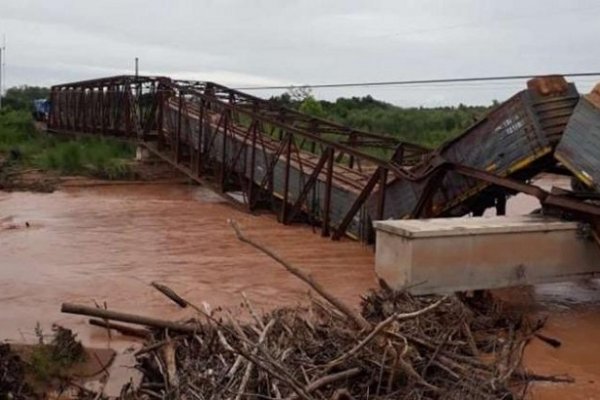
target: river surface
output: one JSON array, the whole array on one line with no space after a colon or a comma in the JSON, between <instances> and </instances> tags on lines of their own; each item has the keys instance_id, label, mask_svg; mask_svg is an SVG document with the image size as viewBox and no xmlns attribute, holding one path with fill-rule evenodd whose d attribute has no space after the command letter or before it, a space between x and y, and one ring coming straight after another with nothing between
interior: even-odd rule
<instances>
[{"instance_id":1,"label":"river surface","mask_svg":"<svg viewBox=\"0 0 600 400\"><path fill-rule=\"evenodd\" d=\"M304 297L308 288L268 257L237 239L227 220L231 218L239 222L245 233L267 245L290 261L302 267L341 297L355 304L359 302L359 295L375 284L372 250L349 240L336 242L322 238L305 225L283 226L270 214L250 215L233 207L208 189L182 185L147 185L143 186L105 186L94 188L70 189L47 194L23 192L0 193L0 208L6 229L0 231L0 338L20 339L32 334L36 321L46 328L53 322L75 327L85 341L93 341L96 328L88 329L85 318L60 314L61 302L107 305L113 309L169 318L185 318L189 312L182 311L149 285L153 281L165 283L194 304L208 303L212 306L235 306L242 301L242 291L259 308L296 303Z\"/></svg>"},{"instance_id":2,"label":"river surface","mask_svg":"<svg viewBox=\"0 0 600 400\"><path fill-rule=\"evenodd\" d=\"M237 220L248 235L262 242L291 262L307 271L342 299L357 305L361 294L376 285L373 249L349 240L334 242L324 238L305 225L286 226L279 224L272 214L251 215L237 209L209 190L201 187L181 185L121 185L64 189L50 194L22 192L0 192L0 338L15 341L33 341L36 322L47 331L54 322L76 330L85 344L106 345L108 338L103 330L89 326L84 317L60 314L60 304L66 302L105 306L111 309L169 319L180 319L191 315L190 311L180 309L148 285L153 281L165 283L194 304L230 307L240 304L243 292L258 309L268 309L278 305L292 305L305 299L307 287L257 250L237 240L227 221L230 217ZM577 380L575 384L537 384L532 388L536 399L587 399L600 398L600 293L600 284L595 280L502 290L498 293L549 319L543 333L561 340L562 346L556 350L537 339L532 341L525 354L525 362L532 372L543 374L569 374ZM537 206L537 200L518 195L508 203L508 213L515 214L528 212ZM122 348L128 343L112 337L111 346ZM545 186L564 182L546 178Z\"/></svg>"}]
</instances>

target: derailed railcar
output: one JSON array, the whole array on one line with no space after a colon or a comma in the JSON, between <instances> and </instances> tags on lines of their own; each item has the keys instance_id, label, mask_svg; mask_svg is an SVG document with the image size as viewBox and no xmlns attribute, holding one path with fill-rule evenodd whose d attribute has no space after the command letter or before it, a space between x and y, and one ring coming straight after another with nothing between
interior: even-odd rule
<instances>
[{"instance_id":1,"label":"derailed railcar","mask_svg":"<svg viewBox=\"0 0 600 400\"><path fill-rule=\"evenodd\" d=\"M579 99L579 95L574 85L565 81L562 76L531 79L528 83L528 88L518 93L492 110L487 115L456 138L445 143L423 163L413 169L414 175L423 175L434 166L436 159L467 166L490 172L502 177L511 176L518 173L519 179L526 180L535 176L543 166L553 162L551 154L559 141ZM491 185L450 171L441 180L436 186L431 203L422 212L421 216L463 215L493 203L493 198L488 199L488 204L480 203L486 200L477 195ZM405 179L396 179L386 187L384 218L405 218L413 212L426 185L426 180L416 182ZM370 215L375 216L377 192L370 201Z\"/></svg>"},{"instance_id":2,"label":"derailed railcar","mask_svg":"<svg viewBox=\"0 0 600 400\"><path fill-rule=\"evenodd\" d=\"M180 148L195 152L200 148L205 160L205 168L213 167L218 170L224 167L233 171L246 182L250 181L258 187L268 186L270 194L279 200L283 200L287 180L287 201L291 204L295 203L301 195L302 190L319 161L320 156L306 152L292 151L290 155L289 174L285 152L280 152L281 141L261 133L255 144L246 136L248 127L241 124L229 124L226 135L219 121L220 112L208 111L204 118L205 123L200 130L200 108L190 99L184 99L182 103L182 114L178 112L179 105L176 97L168 100L164 109L162 125L165 131L179 132ZM368 173L361 173L336 163L333 167L329 212L330 227L335 227L341 223L346 213L359 195L369 177ZM318 223L323 221L323 210L326 209L327 175L324 169L318 176L314 186L307 195L302 210ZM371 227L369 218L363 208L350 223L346 229L347 234L356 238L364 237ZM169 148L177 148L177 142L169 143ZM179 120L182 126L179 130ZM268 171L273 171L269 177Z\"/></svg>"},{"instance_id":3,"label":"derailed railcar","mask_svg":"<svg viewBox=\"0 0 600 400\"><path fill-rule=\"evenodd\" d=\"M576 176L578 180L594 191L600 192L600 83L589 95L583 96L575 109L558 146L555 153L555 157Z\"/></svg>"},{"instance_id":4,"label":"derailed railcar","mask_svg":"<svg viewBox=\"0 0 600 400\"><path fill-rule=\"evenodd\" d=\"M519 179L529 179L554 160L551 156L579 99L579 95L574 85L568 83L561 77L545 77L529 81L528 87L492 110L487 115L456 138L447 142L411 170L413 176L425 176L421 181L396 178L389 174L385 191L383 218L405 218L414 211L431 176L428 171L436 166L436 159L467 166L494 173L499 176L513 176L518 173ZM186 102L186 110L183 114L180 140L189 144L193 150L202 145L202 151L211 160L220 160L241 175L259 185L265 181L269 165L274 159L271 193L278 198L283 199L286 170L285 154L276 155L280 143L277 139L252 155L252 143L244 138L242 127L233 125L225 141L217 120L219 113L207 119L203 144L196 135L199 131L198 118L192 104ZM490 199L480 195L490 184L449 171L437 185L432 201L421 216L463 215L485 205ZM333 180L329 221L332 228L339 226L347 212L359 196L369 177L336 164ZM287 195L288 202L293 203L299 198L303 184L308 180L318 156L304 153L291 155ZM345 233L356 238L369 239L372 222L379 217L380 188L376 189L346 227ZM308 195L303 209L314 218L322 222L321 210L325 209L326 174L322 172ZM165 112L165 128L174 132L178 125L177 103L173 100ZM268 137L262 136L262 141L270 142ZM254 166L248 162L253 159Z\"/></svg>"}]
</instances>

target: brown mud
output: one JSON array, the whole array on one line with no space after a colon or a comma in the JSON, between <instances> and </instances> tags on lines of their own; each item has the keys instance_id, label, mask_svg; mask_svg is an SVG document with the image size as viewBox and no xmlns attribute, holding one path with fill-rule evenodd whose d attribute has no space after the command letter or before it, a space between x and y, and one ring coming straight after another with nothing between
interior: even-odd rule
<instances>
[{"instance_id":1,"label":"brown mud","mask_svg":"<svg viewBox=\"0 0 600 400\"><path fill-rule=\"evenodd\" d=\"M128 162L128 176L124 179L108 179L89 176L75 176L63 175L56 171L50 171L34 168L27 168L20 164L8 162L4 156L0 154L0 191L24 191L48 193L67 187L79 187L129 184L133 185L144 184L171 184L188 182L189 180L180 173L176 171L168 164L160 160L153 159L139 160L132 160Z\"/></svg>"},{"instance_id":2,"label":"brown mud","mask_svg":"<svg viewBox=\"0 0 600 400\"><path fill-rule=\"evenodd\" d=\"M85 344L100 347L108 345L108 338L104 330L89 326L84 318L62 314L58 310L62 302L103 305L106 301L109 308L169 319L187 318L191 312L165 301L161 294L148 285L153 281L165 283L196 304L208 303L213 307L239 305L243 291L257 308L271 309L275 306L295 304L305 297L306 287L267 257L238 241L227 223L228 218L235 218L248 234L264 243L291 262L307 271L343 300L358 305L360 295L376 285L372 249L348 240L337 242L324 239L306 225L282 226L271 214L249 215L234 208L208 189L182 185L111 185L86 187L68 187L50 194L23 192L0 192L0 337L20 342L33 340L36 321L48 329L53 322L74 329ZM569 374L577 381L572 384L536 383L531 390L537 399L594 398L600 391L600 344L595 340L600 332L600 283L591 281L508 289L496 292L499 296L548 318L543 334L560 340L561 346L556 349L535 338L525 352L525 364L531 371L540 374ZM518 196L508 202L509 213L526 213L536 206L537 200ZM114 333L111 340L111 347L121 350L129 346L131 341Z\"/></svg>"}]
</instances>

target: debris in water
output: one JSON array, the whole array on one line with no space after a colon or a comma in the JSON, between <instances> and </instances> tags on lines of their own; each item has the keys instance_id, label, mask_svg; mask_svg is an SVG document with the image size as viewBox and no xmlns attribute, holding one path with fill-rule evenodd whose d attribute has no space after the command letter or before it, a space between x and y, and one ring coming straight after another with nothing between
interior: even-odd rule
<instances>
[{"instance_id":1,"label":"debris in water","mask_svg":"<svg viewBox=\"0 0 600 400\"><path fill-rule=\"evenodd\" d=\"M239 238L268 254L312 287L322 297L312 298L308 306L277 309L261 316L245 297L237 317L229 311L201 308L176 295L198 314L195 320L169 323L140 316L65 304L71 312L104 317L112 316L119 321L152 326L152 333L142 349L136 352L137 367L144 375L140 388L124 387L122 398L157 398L168 399L191 398L216 399L266 398L285 399L465 399L503 399L520 398L513 389L532 377L521 369L521 359L524 347L540 327L517 313L505 310L490 298L463 299L458 296L429 296L415 297L407 293L381 289L367 294L363 299L360 314L354 311L306 274L267 249L244 236L234 223ZM162 285L171 295L176 292Z\"/></svg>"}]
</instances>

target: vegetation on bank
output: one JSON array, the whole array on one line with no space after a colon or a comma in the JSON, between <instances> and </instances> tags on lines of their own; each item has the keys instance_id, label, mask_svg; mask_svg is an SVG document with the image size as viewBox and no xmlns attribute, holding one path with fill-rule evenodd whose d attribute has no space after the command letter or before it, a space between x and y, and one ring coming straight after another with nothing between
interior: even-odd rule
<instances>
[{"instance_id":1,"label":"vegetation on bank","mask_svg":"<svg viewBox=\"0 0 600 400\"><path fill-rule=\"evenodd\" d=\"M22 110L3 110L0 114L0 155L10 164L23 167L54 171L64 175L84 175L110 179L123 179L131 177L132 172L129 161L134 155L134 147L130 144L121 142L108 138L83 138L77 139L65 138L49 135L36 129L30 111Z\"/></svg>"},{"instance_id":2,"label":"vegetation on bank","mask_svg":"<svg viewBox=\"0 0 600 400\"><path fill-rule=\"evenodd\" d=\"M401 107L377 100L370 96L345 98L339 98L333 102L314 99L309 92L298 93L293 91L279 96L272 97L272 100L277 102L284 106L296 109L314 116L334 121L343 125L362 130L393 135L403 140L433 148L456 136L483 116L491 108L483 106L468 106L461 104L456 107L437 107L433 108L415 107Z\"/></svg>"},{"instance_id":3,"label":"vegetation on bank","mask_svg":"<svg viewBox=\"0 0 600 400\"><path fill-rule=\"evenodd\" d=\"M74 379L78 378L78 374L90 358L81 343L72 331L57 325L52 326L52 335L45 335L38 324L35 331L38 340L38 344L24 345L13 345L6 343L0 343L0 399L38 399L61 398L67 388ZM95 365L98 361L94 360Z\"/></svg>"},{"instance_id":4,"label":"vegetation on bank","mask_svg":"<svg viewBox=\"0 0 600 400\"><path fill-rule=\"evenodd\" d=\"M33 111L33 101L39 99L48 99L50 94L50 89L46 87L30 86L23 85L25 86L14 87L7 89L5 94L2 98L2 107L11 110L16 110Z\"/></svg>"}]
</instances>

